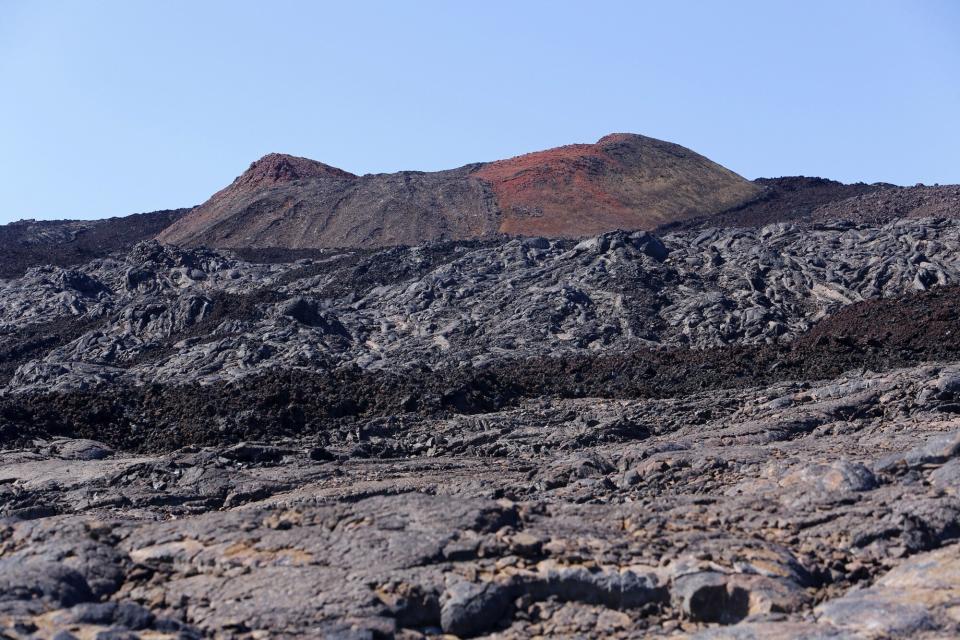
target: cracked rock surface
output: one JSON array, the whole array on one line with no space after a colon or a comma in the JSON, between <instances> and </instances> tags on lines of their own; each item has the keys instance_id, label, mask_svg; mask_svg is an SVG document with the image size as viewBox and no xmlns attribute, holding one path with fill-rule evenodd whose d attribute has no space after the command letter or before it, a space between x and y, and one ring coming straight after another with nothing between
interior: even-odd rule
<instances>
[{"instance_id":1,"label":"cracked rock surface","mask_svg":"<svg viewBox=\"0 0 960 640\"><path fill-rule=\"evenodd\" d=\"M862 373L818 384L796 383L663 400L540 400L480 418L412 419L396 438L417 441L427 434L435 442L423 455L366 457L345 445L318 449L311 438L134 456L88 442L50 441L4 453L0 473L4 510L0 570L0 603L10 634L118 628L120 610L154 633L158 625L172 633L243 637L339 634L361 637L450 633L463 636L606 635L613 637L944 637L960 631L957 618L960 522L960 421L936 398L944 379L960 379L960 366L927 365L872 374ZM719 405L726 408L710 420L696 416ZM90 613L109 603L111 613Z\"/></svg>"},{"instance_id":2,"label":"cracked rock surface","mask_svg":"<svg viewBox=\"0 0 960 640\"><path fill-rule=\"evenodd\" d=\"M698 638L942 638L960 635L960 370L957 284L960 227L951 220L914 219L884 225L791 225L653 234L610 233L581 242L528 239L319 254L297 262L251 263L226 253L141 244L123 260L99 259L77 269L41 268L0 284L0 373L6 376L0 411L0 633L12 638L525 637Z\"/></svg>"},{"instance_id":3,"label":"cracked rock surface","mask_svg":"<svg viewBox=\"0 0 960 640\"><path fill-rule=\"evenodd\" d=\"M283 264L250 264L210 250L183 251L151 243L139 244L124 260L98 259L78 269L34 268L23 278L0 283L0 338L4 343L9 392L83 389L102 383L218 383L277 368L311 370L350 366L366 370L395 370L413 367L480 367L498 359L622 352L669 347L711 348L732 344L784 344L803 333L821 319L854 302L926 290L960 281L960 222L953 220L906 220L875 227L842 224L814 227L780 224L754 229L712 229L656 237L644 232L607 234L578 242L534 239L390 249L364 254L332 251L328 257Z\"/></svg>"}]
</instances>

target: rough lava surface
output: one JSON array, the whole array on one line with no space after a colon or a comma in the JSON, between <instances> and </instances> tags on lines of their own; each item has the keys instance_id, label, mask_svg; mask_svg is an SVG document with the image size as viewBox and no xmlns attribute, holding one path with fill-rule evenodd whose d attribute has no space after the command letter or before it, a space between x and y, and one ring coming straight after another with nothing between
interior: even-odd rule
<instances>
[{"instance_id":1,"label":"rough lava surface","mask_svg":"<svg viewBox=\"0 0 960 640\"><path fill-rule=\"evenodd\" d=\"M22 275L30 267L43 265L72 266L117 252L126 253L137 243L152 238L190 210L177 209L152 212L99 220L56 220L52 221L24 220L0 226L0 246L3 252L0 259L0 278L10 278Z\"/></svg>"},{"instance_id":2,"label":"rough lava surface","mask_svg":"<svg viewBox=\"0 0 960 640\"><path fill-rule=\"evenodd\" d=\"M99 222L20 223L0 228L16 250L3 254L0 287L0 637L52 639L271 638L431 638L936 639L960 636L960 208L956 186L847 185L815 178L778 178L747 183L682 147L619 134L599 141L446 172L356 176L307 159L269 155L200 208ZM177 246L149 239L164 227L164 239L193 238Z\"/></svg>"},{"instance_id":3,"label":"rough lava surface","mask_svg":"<svg viewBox=\"0 0 960 640\"><path fill-rule=\"evenodd\" d=\"M0 627L13 638L390 637L941 638L960 634L960 282L960 221L912 217L892 222L779 223L762 227L607 233L580 240L536 238L475 240L378 249L333 249L295 260L248 261L230 252L141 243L122 257L97 259L75 268L37 267L0 285Z\"/></svg>"}]
</instances>

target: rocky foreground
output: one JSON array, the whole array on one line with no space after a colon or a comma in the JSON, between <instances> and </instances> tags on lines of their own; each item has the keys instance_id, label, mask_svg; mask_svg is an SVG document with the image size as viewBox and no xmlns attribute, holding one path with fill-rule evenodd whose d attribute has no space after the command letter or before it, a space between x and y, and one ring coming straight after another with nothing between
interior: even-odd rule
<instances>
[{"instance_id":1,"label":"rocky foreground","mask_svg":"<svg viewBox=\"0 0 960 640\"><path fill-rule=\"evenodd\" d=\"M372 251L328 251L297 261L265 255L253 262L229 253L142 244L125 256L95 260L77 268L41 267L0 286L0 624L6 637L110 638L275 637L411 638L447 634L463 637L940 638L960 635L960 312L960 222L941 219L912 219L880 224L778 224L760 228L602 235L582 242L538 239L474 241Z\"/></svg>"}]
</instances>

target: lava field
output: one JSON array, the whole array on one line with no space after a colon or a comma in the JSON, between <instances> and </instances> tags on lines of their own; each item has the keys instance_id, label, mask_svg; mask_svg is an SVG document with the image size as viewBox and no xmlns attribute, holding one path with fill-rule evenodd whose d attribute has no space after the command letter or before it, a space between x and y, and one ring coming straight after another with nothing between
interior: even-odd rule
<instances>
[{"instance_id":1,"label":"lava field","mask_svg":"<svg viewBox=\"0 0 960 640\"><path fill-rule=\"evenodd\" d=\"M821 180L796 219L763 224L777 193L738 210L757 223L608 233L581 239L491 237L379 249L179 248L136 236L75 264L25 264L0 287L0 633L11 638L525 637L696 638L944 638L960 630L960 220L903 215L903 198L927 199L926 191L898 191L887 213L838 221L824 219L839 195L876 211L879 188L844 189Z\"/></svg>"}]
</instances>

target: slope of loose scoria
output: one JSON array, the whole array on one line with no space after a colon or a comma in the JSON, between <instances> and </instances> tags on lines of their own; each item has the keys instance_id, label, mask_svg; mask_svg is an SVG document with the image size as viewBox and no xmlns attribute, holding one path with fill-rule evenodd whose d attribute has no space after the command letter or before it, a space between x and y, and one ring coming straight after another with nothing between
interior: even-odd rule
<instances>
[{"instance_id":1,"label":"slope of loose scoria","mask_svg":"<svg viewBox=\"0 0 960 640\"><path fill-rule=\"evenodd\" d=\"M407 172L358 176L313 161L273 153L256 162L233 183L158 236L159 241L187 246L203 245L220 248L269 248L372 247L421 244L425 241L488 238L501 234L558 237L579 237L617 229L651 229L663 223L724 210L754 198L762 188L686 148L639 135L614 134L592 144L576 144L490 163L437 172Z\"/></svg>"},{"instance_id":2,"label":"slope of loose scoria","mask_svg":"<svg viewBox=\"0 0 960 640\"><path fill-rule=\"evenodd\" d=\"M714 162L681 146L634 134L611 134L590 145L572 145L491 163L480 168L475 175L490 183L503 214L500 230L507 234L570 237L590 235L616 229L650 229L664 223L700 214L712 214L759 194L759 188Z\"/></svg>"}]
</instances>

